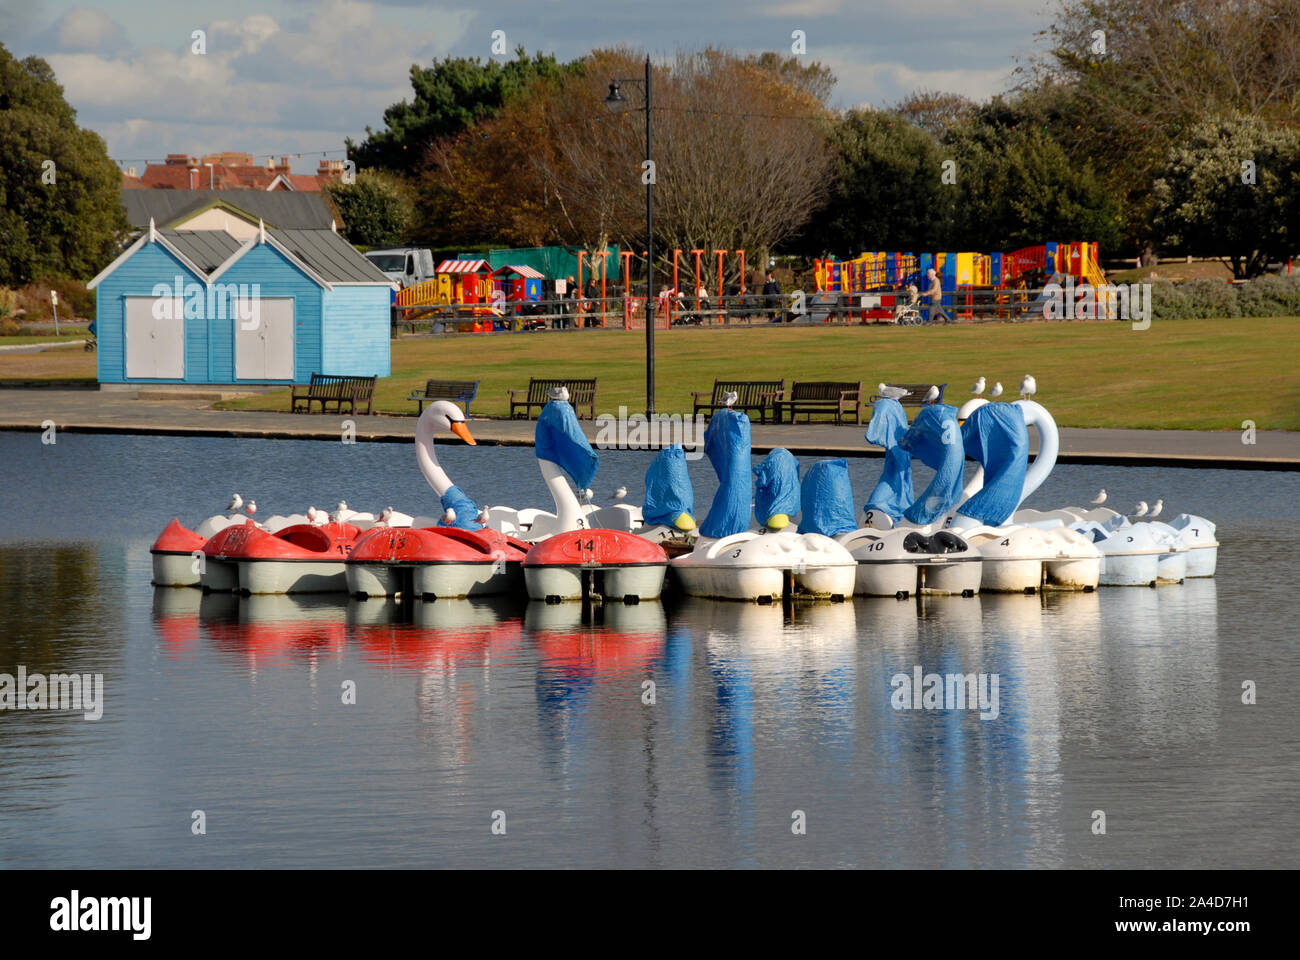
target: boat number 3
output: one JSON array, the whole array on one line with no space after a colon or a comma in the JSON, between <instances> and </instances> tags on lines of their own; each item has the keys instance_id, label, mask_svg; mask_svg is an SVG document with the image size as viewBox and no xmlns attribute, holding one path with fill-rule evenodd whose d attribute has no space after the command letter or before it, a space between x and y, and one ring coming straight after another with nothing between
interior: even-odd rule
<instances>
[{"instance_id":1,"label":"boat number 3","mask_svg":"<svg viewBox=\"0 0 1300 960\"><path fill-rule=\"evenodd\" d=\"M1127 542L1133 542L1134 538L1132 536L1128 536L1127 538Z\"/></svg>"},{"instance_id":2,"label":"boat number 3","mask_svg":"<svg viewBox=\"0 0 1300 960\"><path fill-rule=\"evenodd\" d=\"M742 550L739 548L732 553L732 558L738 558L741 556Z\"/></svg>"}]
</instances>

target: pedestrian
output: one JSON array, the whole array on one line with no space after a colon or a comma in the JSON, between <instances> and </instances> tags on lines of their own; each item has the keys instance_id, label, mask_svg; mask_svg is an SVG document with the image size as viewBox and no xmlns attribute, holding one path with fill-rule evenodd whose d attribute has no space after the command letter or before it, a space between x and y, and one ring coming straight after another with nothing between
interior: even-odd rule
<instances>
[{"instance_id":1,"label":"pedestrian","mask_svg":"<svg viewBox=\"0 0 1300 960\"><path fill-rule=\"evenodd\" d=\"M942 298L943 294L941 283L934 268L929 268L926 273L927 281L927 287L924 295L929 298L929 323L936 323L936 317L942 316L945 323L953 323L952 319L943 308Z\"/></svg>"},{"instance_id":2,"label":"pedestrian","mask_svg":"<svg viewBox=\"0 0 1300 960\"><path fill-rule=\"evenodd\" d=\"M766 275L766 280L762 289L765 304L771 312L770 322L780 322L781 316L780 308L781 286L770 269Z\"/></svg>"},{"instance_id":3,"label":"pedestrian","mask_svg":"<svg viewBox=\"0 0 1300 960\"><path fill-rule=\"evenodd\" d=\"M574 325L578 302L578 292L573 275L568 275L566 279L566 289L562 298L564 302L560 305L559 311L562 315L557 323L560 327L566 329Z\"/></svg>"}]
</instances>

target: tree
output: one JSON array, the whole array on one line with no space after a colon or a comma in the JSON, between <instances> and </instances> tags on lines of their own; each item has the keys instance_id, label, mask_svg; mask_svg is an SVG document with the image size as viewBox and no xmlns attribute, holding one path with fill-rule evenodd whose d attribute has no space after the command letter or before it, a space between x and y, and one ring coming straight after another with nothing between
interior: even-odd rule
<instances>
[{"instance_id":1,"label":"tree","mask_svg":"<svg viewBox=\"0 0 1300 960\"><path fill-rule=\"evenodd\" d=\"M1293 254L1300 240L1300 136L1292 131L1264 125L1239 117L1204 122L1194 127L1187 143L1172 150L1164 175L1155 181L1153 193L1156 203L1155 224L1165 243L1192 254L1222 257L1239 280L1263 274L1270 262Z\"/></svg>"},{"instance_id":2,"label":"tree","mask_svg":"<svg viewBox=\"0 0 1300 960\"><path fill-rule=\"evenodd\" d=\"M798 245L804 252L818 255L829 252L848 257L867 250L915 251L941 248L949 238L957 190L941 181L945 156L934 136L895 113L868 109L848 111L836 125L830 141L835 158L827 202L801 235Z\"/></svg>"},{"instance_id":3,"label":"tree","mask_svg":"<svg viewBox=\"0 0 1300 960\"><path fill-rule=\"evenodd\" d=\"M16 286L52 275L66 275L86 280L111 260L129 227L120 198L121 173L108 155L104 142L96 133L76 126L76 113L66 101L48 63L34 56L19 61L0 43L0 155L5 159L0 165L0 284Z\"/></svg>"},{"instance_id":4,"label":"tree","mask_svg":"<svg viewBox=\"0 0 1300 960\"><path fill-rule=\"evenodd\" d=\"M959 94L933 91L923 89L914 92L897 104L893 111L899 116L925 131L935 138L941 138L951 127L967 122L976 110L976 104L968 98Z\"/></svg>"},{"instance_id":5,"label":"tree","mask_svg":"<svg viewBox=\"0 0 1300 960\"><path fill-rule=\"evenodd\" d=\"M359 145L347 140L348 154L360 168L376 167L404 174L414 174L424 164L429 147L442 139L459 134L483 120L493 116L540 79L560 76L578 69L576 64L562 64L551 55L536 54L530 58L523 47L518 47L515 60L502 63L491 59L481 63L478 58L449 58L434 61L432 67L411 66L410 73L414 97L390 106L384 113L385 130L375 131L366 126L367 138Z\"/></svg>"},{"instance_id":6,"label":"tree","mask_svg":"<svg viewBox=\"0 0 1300 960\"><path fill-rule=\"evenodd\" d=\"M400 245L406 241L412 217L412 199L406 185L397 177L380 170L361 170L353 183L332 182L323 188L343 219L343 234L351 244L373 247L384 247Z\"/></svg>"}]
</instances>

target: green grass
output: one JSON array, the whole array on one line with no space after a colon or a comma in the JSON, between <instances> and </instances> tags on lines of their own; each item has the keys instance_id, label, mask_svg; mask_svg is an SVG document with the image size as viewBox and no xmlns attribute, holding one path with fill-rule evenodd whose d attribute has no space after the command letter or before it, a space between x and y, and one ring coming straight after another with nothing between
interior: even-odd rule
<instances>
[{"instance_id":1,"label":"green grass","mask_svg":"<svg viewBox=\"0 0 1300 960\"><path fill-rule=\"evenodd\" d=\"M661 413L691 412L691 390L709 390L715 377L745 379L864 380L868 396L879 381L948 383L946 399L961 404L978 375L1003 383L1007 395L1014 395L1023 374L1032 373L1039 383L1039 397L1062 426L1240 430L1242 420L1253 419L1258 429L1300 429L1300 374L1293 359L1300 336L1300 317L1156 321L1144 332L1120 322L988 324L929 328L768 326L660 331L656 336L657 408ZM597 412L615 412L622 403L632 411L644 409L644 336L641 332L581 331L571 333L497 334L403 339L393 342L393 376L380 381L375 402L376 411L414 414L414 404L405 398L429 377L482 379L472 411L475 416L506 416L508 388L526 388L529 376L598 376ZM288 410L288 389L220 405L232 409Z\"/></svg>"},{"instance_id":2,"label":"green grass","mask_svg":"<svg viewBox=\"0 0 1300 960\"><path fill-rule=\"evenodd\" d=\"M0 336L0 346L10 346L40 344L54 344L68 341L88 339L83 327L79 332L61 332L58 336L52 335L24 335Z\"/></svg>"}]
</instances>

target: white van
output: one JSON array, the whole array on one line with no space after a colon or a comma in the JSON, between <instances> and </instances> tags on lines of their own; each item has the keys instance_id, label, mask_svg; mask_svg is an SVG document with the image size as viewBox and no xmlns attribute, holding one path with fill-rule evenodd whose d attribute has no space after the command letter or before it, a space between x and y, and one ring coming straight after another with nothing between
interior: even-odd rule
<instances>
[{"instance_id":1,"label":"white van","mask_svg":"<svg viewBox=\"0 0 1300 960\"><path fill-rule=\"evenodd\" d=\"M435 277L435 269L432 254L428 249L414 248L394 248L369 251L363 255L371 261L391 280L405 288Z\"/></svg>"}]
</instances>

